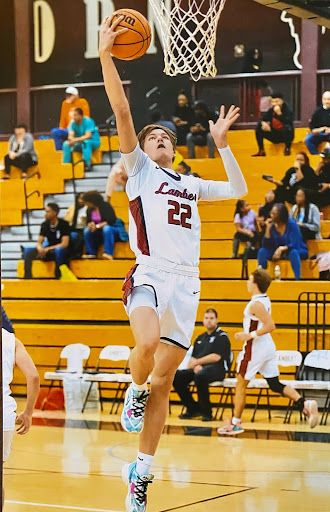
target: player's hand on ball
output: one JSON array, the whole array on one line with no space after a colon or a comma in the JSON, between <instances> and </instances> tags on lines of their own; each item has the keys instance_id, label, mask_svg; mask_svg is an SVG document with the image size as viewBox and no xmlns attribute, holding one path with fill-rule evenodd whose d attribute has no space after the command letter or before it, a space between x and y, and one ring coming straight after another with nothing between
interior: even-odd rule
<instances>
[{"instance_id":1,"label":"player's hand on ball","mask_svg":"<svg viewBox=\"0 0 330 512\"><path fill-rule=\"evenodd\" d=\"M225 116L225 108L223 104L220 109L220 114L218 119L215 124L212 120L209 121L210 131L215 143L218 148L222 148L227 146L227 141L226 136L232 124L238 119L239 115L239 107L231 106Z\"/></svg>"},{"instance_id":2,"label":"player's hand on ball","mask_svg":"<svg viewBox=\"0 0 330 512\"><path fill-rule=\"evenodd\" d=\"M235 333L234 338L238 341L247 341L251 338L250 334L247 334L243 332L237 332L239 333Z\"/></svg>"},{"instance_id":3,"label":"player's hand on ball","mask_svg":"<svg viewBox=\"0 0 330 512\"><path fill-rule=\"evenodd\" d=\"M128 28L123 28L116 31L116 28L120 23L125 16L121 16L113 21L111 17L106 17L102 23L99 34L99 54L106 51L110 53L113 46L115 40L117 36L124 33L128 31Z\"/></svg>"}]
</instances>

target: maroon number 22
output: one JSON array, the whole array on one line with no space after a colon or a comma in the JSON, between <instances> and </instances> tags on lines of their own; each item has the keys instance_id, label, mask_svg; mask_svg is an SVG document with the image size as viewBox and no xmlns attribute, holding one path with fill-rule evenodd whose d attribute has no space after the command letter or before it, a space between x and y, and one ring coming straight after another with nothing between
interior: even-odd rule
<instances>
[{"instance_id":1,"label":"maroon number 22","mask_svg":"<svg viewBox=\"0 0 330 512\"><path fill-rule=\"evenodd\" d=\"M190 204L181 204L176 201L170 200L169 199L168 203L171 207L168 212L168 224L180 225L185 228L191 229L191 224L186 220L191 219L192 213Z\"/></svg>"}]
</instances>

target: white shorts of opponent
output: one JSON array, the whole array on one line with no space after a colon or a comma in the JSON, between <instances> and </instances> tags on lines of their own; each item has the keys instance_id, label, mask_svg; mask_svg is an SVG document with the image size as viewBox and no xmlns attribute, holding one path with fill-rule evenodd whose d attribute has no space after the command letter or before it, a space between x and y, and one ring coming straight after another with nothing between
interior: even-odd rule
<instances>
[{"instance_id":1,"label":"white shorts of opponent","mask_svg":"<svg viewBox=\"0 0 330 512\"><path fill-rule=\"evenodd\" d=\"M14 430L9 430L11 431L3 431L3 462L7 460L8 459L10 454L12 441L14 434Z\"/></svg>"},{"instance_id":2,"label":"white shorts of opponent","mask_svg":"<svg viewBox=\"0 0 330 512\"><path fill-rule=\"evenodd\" d=\"M162 342L189 349L194 328L200 295L200 282L197 268L184 266L170 263L147 256L138 256L137 263L127 275L123 286L124 294L123 300L128 317L138 307L143 306L153 308L159 317L160 327L160 338Z\"/></svg>"},{"instance_id":3,"label":"white shorts of opponent","mask_svg":"<svg viewBox=\"0 0 330 512\"><path fill-rule=\"evenodd\" d=\"M258 372L265 378L270 378L277 377L279 373L278 367L276 361L276 348L271 336L265 336L248 341L244 344L243 351L243 357L237 368L237 372L246 380L252 380Z\"/></svg>"}]
</instances>

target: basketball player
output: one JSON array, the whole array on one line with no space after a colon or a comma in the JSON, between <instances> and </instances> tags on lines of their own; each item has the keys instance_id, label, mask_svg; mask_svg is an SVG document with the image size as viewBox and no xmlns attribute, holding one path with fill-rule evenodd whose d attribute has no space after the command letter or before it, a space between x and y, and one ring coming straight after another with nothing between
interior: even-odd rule
<instances>
[{"instance_id":1,"label":"basketball player","mask_svg":"<svg viewBox=\"0 0 330 512\"><path fill-rule=\"evenodd\" d=\"M247 193L246 183L239 167L227 144L226 135L230 127L239 116L239 109L232 106L226 116L223 105L217 123L210 122L210 130L224 162L229 182L205 181L199 178L180 175L173 170L172 163L175 153L176 138L168 128L156 125L148 125L136 136L128 102L119 76L110 53L115 38L127 29L114 31L121 18L112 23L107 17L101 25L99 49L106 91L116 119L122 157L128 177L126 191L129 198L129 225L130 245L136 256L136 264L127 275L123 286L124 294L123 300L129 317L136 344L131 354L130 365L133 383L127 390L121 420L124 429L129 432L141 432L137 461L123 468L123 477L128 485L126 507L129 512L145 512L147 487L153 478L150 468L166 419L169 396L175 373L190 345L199 300L200 284L198 274L200 235L200 220L197 207L198 200L217 200L240 197ZM152 371L151 392L147 387L147 380Z\"/></svg>"},{"instance_id":2,"label":"basketball player","mask_svg":"<svg viewBox=\"0 0 330 512\"><path fill-rule=\"evenodd\" d=\"M16 432L21 435L26 434L30 429L35 401L39 392L39 374L31 358L27 352L24 346L19 340L15 338L15 335L2 328L2 362L3 366L2 370L3 412L3 461L6 461L10 455L11 445L15 430L15 422L17 426ZM15 400L11 395L10 384L13 377L13 371L15 364L22 371L26 378L27 384L27 398L25 408L23 412L17 416L16 411L17 404ZM3 502L4 500L4 490L3 492Z\"/></svg>"},{"instance_id":3,"label":"basketball player","mask_svg":"<svg viewBox=\"0 0 330 512\"><path fill-rule=\"evenodd\" d=\"M235 333L235 339L245 342L243 349L243 357L237 369L237 382L235 396L234 415L228 424L218 429L218 434L235 435L243 432L241 417L245 404L246 388L250 380L254 378L257 372L261 373L266 380L271 390L291 399L295 404L298 410L302 412L308 420L309 426L313 429L318 423L318 407L315 400L304 400L298 392L290 386L282 384L279 380L279 373L276 361L276 348L270 333L276 328L271 316L271 302L266 292L272 280L266 270L259 268L251 274L247 283L247 288L252 297L244 311L243 332Z\"/></svg>"}]
</instances>

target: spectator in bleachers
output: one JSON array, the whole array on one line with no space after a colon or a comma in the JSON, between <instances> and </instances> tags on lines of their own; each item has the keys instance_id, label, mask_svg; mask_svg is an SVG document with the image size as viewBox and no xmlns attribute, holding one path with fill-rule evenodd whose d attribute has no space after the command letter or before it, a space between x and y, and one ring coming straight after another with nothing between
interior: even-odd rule
<instances>
[{"instance_id":1,"label":"spectator in bleachers","mask_svg":"<svg viewBox=\"0 0 330 512\"><path fill-rule=\"evenodd\" d=\"M177 104L174 111L173 120L174 125L176 126L177 142L178 146L186 144L186 138L190 131L190 127L194 121L194 112L189 102L187 94L182 90L178 95L177 100Z\"/></svg>"},{"instance_id":2,"label":"spectator in bleachers","mask_svg":"<svg viewBox=\"0 0 330 512\"><path fill-rule=\"evenodd\" d=\"M84 246L84 230L87 225L87 207L84 202L83 197L84 194L82 192L76 195L75 204L69 207L65 215L64 219L69 223L71 232L70 235L70 258L75 259L80 258L83 252Z\"/></svg>"},{"instance_id":3,"label":"spectator in bleachers","mask_svg":"<svg viewBox=\"0 0 330 512\"><path fill-rule=\"evenodd\" d=\"M68 128L73 118L73 110L76 108L81 108L84 116L89 117L90 115L90 108L88 103L86 99L79 97L79 92L77 88L72 86L68 86L65 91L66 97L62 103L60 116L59 127L51 130L51 136L54 140L56 150L62 150L63 143L68 137Z\"/></svg>"},{"instance_id":4,"label":"spectator in bleachers","mask_svg":"<svg viewBox=\"0 0 330 512\"><path fill-rule=\"evenodd\" d=\"M296 195L296 204L294 204L290 212L290 217L295 220L300 228L300 229L304 243L308 240L317 239L321 239L320 228L320 213L318 207L314 204L310 202L307 192L302 188L297 190Z\"/></svg>"},{"instance_id":5,"label":"spectator in bleachers","mask_svg":"<svg viewBox=\"0 0 330 512\"><path fill-rule=\"evenodd\" d=\"M82 257L89 258L96 258L98 248L103 244L104 246L103 259L113 260L115 241L128 241L128 235L125 229L124 223L121 219L117 218L114 210L110 203L104 201L102 195L96 191L91 191L83 194L83 199L87 207L87 226L84 230L84 238L86 249L86 254Z\"/></svg>"},{"instance_id":6,"label":"spectator in bleachers","mask_svg":"<svg viewBox=\"0 0 330 512\"><path fill-rule=\"evenodd\" d=\"M151 124L155 124L166 127L176 134L176 127L172 120L165 120L164 117L158 108L157 110L153 110L151 113Z\"/></svg>"},{"instance_id":7,"label":"spectator in bleachers","mask_svg":"<svg viewBox=\"0 0 330 512\"><path fill-rule=\"evenodd\" d=\"M251 156L266 156L264 148L264 138L275 144L285 142L285 148L284 155L291 155L291 145L294 138L293 113L288 104L284 102L282 93L278 92L274 92L271 96L272 107L266 112L262 116L258 123L256 130L256 137L258 145L258 152Z\"/></svg>"},{"instance_id":8,"label":"spectator in bleachers","mask_svg":"<svg viewBox=\"0 0 330 512\"><path fill-rule=\"evenodd\" d=\"M279 203L283 203L286 201L291 204L295 204L295 196L298 188L303 188L310 191L311 196L314 190L315 193L318 188L318 179L313 169L310 165L308 156L305 152L301 152L296 155L296 159L293 166L287 170L282 180L277 180L271 177L267 180L274 184L278 187L275 190L275 200Z\"/></svg>"},{"instance_id":9,"label":"spectator in bleachers","mask_svg":"<svg viewBox=\"0 0 330 512\"><path fill-rule=\"evenodd\" d=\"M33 260L51 261L55 261L56 265L55 272L55 278L60 278L61 276L60 266L66 262L69 250L70 228L68 222L63 219L58 218L59 206L55 203L48 203L45 209L45 214L46 220L42 223L38 239L36 248L25 248L23 253L25 269L24 279L32 279L32 264Z\"/></svg>"},{"instance_id":10,"label":"spectator in bleachers","mask_svg":"<svg viewBox=\"0 0 330 512\"><path fill-rule=\"evenodd\" d=\"M262 242L262 246L258 252L258 263L262 268L267 269L268 261L277 261L281 259L289 259L295 275L295 279L299 281L301 274L301 260L308 258L308 250L306 245L302 238L301 232L296 222L290 218L287 207L283 204L279 203L275 203L271 211L270 217L266 222L266 228L264 237Z\"/></svg>"},{"instance_id":11,"label":"spectator in bleachers","mask_svg":"<svg viewBox=\"0 0 330 512\"><path fill-rule=\"evenodd\" d=\"M234 216L234 221L236 232L233 239L233 249L232 258L237 258L238 251L240 242L246 242L246 251L253 249L257 241L256 215L249 204L244 200L238 200L236 204L236 208Z\"/></svg>"},{"instance_id":12,"label":"spectator in bleachers","mask_svg":"<svg viewBox=\"0 0 330 512\"><path fill-rule=\"evenodd\" d=\"M318 164L315 170L315 174L317 175L318 187L318 193L314 195L313 200L317 205L320 208L330 205L330 145L329 147L325 147L323 153L321 154L322 160Z\"/></svg>"},{"instance_id":13,"label":"spectator in bleachers","mask_svg":"<svg viewBox=\"0 0 330 512\"><path fill-rule=\"evenodd\" d=\"M198 174L191 171L191 168L186 162L182 161L176 166L175 170L177 173L185 175L190 175L195 177L199 177L199 175Z\"/></svg>"},{"instance_id":14,"label":"spectator in bleachers","mask_svg":"<svg viewBox=\"0 0 330 512\"><path fill-rule=\"evenodd\" d=\"M226 332L222 331L218 324L218 318L216 310L209 308L204 314L203 324L207 331L196 338L194 345L192 355L189 360L187 369L178 369L175 375L173 385L183 404L186 407L187 411L179 416L180 419L190 419L201 416L203 421L212 421L212 409L209 398L209 383L223 380L226 372L230 369L231 349L230 341ZM195 383L198 395L198 402L195 402L189 389L189 386L192 381Z\"/></svg>"},{"instance_id":15,"label":"spectator in bleachers","mask_svg":"<svg viewBox=\"0 0 330 512\"><path fill-rule=\"evenodd\" d=\"M310 133L305 137L305 143L309 150L311 154L318 154L318 148L319 144L325 141L330 142L330 91L325 91L322 96L322 105L316 108L312 115L309 125L310 129Z\"/></svg>"},{"instance_id":16,"label":"spectator in bleachers","mask_svg":"<svg viewBox=\"0 0 330 512\"><path fill-rule=\"evenodd\" d=\"M93 150L98 149L101 143L99 133L94 121L89 117L84 116L81 108L76 108L73 112L73 120L69 126L68 140L63 143L63 163L71 163L71 153L74 151L78 151L82 152L82 155L85 162L85 167L89 170L91 163L91 159Z\"/></svg>"},{"instance_id":17,"label":"spectator in bleachers","mask_svg":"<svg viewBox=\"0 0 330 512\"><path fill-rule=\"evenodd\" d=\"M121 187L124 191L128 178L122 159L120 158L112 167L107 179L106 188L106 197L108 202L110 202L111 197L113 193L117 186Z\"/></svg>"},{"instance_id":18,"label":"spectator in bleachers","mask_svg":"<svg viewBox=\"0 0 330 512\"><path fill-rule=\"evenodd\" d=\"M14 166L18 168L22 171L22 178L25 178L28 168L37 164L38 160L37 154L34 147L34 141L33 136L30 132L29 134L27 125L23 123L18 123L14 129L14 134L10 136L9 141L8 154L4 156L5 172L4 179L9 179L10 175L10 167Z\"/></svg>"},{"instance_id":19,"label":"spectator in bleachers","mask_svg":"<svg viewBox=\"0 0 330 512\"><path fill-rule=\"evenodd\" d=\"M208 158L214 158L215 154L215 146L213 138L210 133L209 124L209 120L214 120L214 117L207 106L203 101L196 101L194 105L194 119L193 123L190 127L190 133L187 134L186 139L186 143L188 148L188 152L189 158L194 159L195 157L195 145L199 146L203 146L207 145L208 149Z\"/></svg>"},{"instance_id":20,"label":"spectator in bleachers","mask_svg":"<svg viewBox=\"0 0 330 512\"><path fill-rule=\"evenodd\" d=\"M261 232L261 237L263 237L265 230L265 226L266 228L265 222L270 216L270 212L272 208L275 203L275 195L274 190L270 190L266 193L265 198L265 204L259 207L258 216L256 217L256 221L259 228L260 234Z\"/></svg>"}]
</instances>

